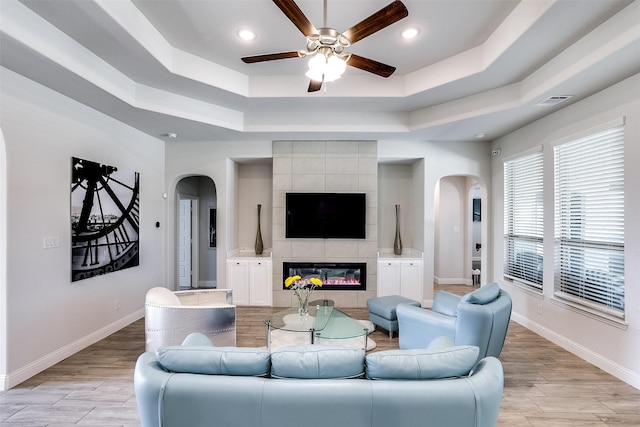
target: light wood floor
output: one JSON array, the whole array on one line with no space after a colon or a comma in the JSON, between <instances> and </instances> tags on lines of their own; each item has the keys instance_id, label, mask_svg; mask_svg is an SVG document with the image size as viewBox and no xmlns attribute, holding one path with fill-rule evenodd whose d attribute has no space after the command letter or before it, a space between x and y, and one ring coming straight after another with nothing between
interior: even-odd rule
<instances>
[{"instance_id":1,"label":"light wood floor","mask_svg":"<svg viewBox=\"0 0 640 427\"><path fill-rule=\"evenodd\" d=\"M511 321L506 343L501 356L505 372L505 391L499 419L499 426L640 426L640 391L618 380L517 324ZM38 427L43 426L139 426L132 380L134 361L144 350L144 321L140 320L6 392L0 392L0 426ZM274 308L237 307L237 342L239 346L264 346L264 319ZM386 331L377 331L370 336L378 343L375 351L397 348L398 338L389 339ZM366 309L344 309L353 317L363 319L368 317ZM470 291L467 286L446 286L447 290L461 294Z\"/></svg>"}]
</instances>

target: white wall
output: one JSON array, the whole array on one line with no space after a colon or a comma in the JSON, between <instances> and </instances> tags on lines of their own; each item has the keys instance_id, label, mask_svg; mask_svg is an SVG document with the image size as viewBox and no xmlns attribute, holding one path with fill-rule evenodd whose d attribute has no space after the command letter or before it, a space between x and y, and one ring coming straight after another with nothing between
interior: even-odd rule
<instances>
[{"instance_id":1,"label":"white wall","mask_svg":"<svg viewBox=\"0 0 640 427\"><path fill-rule=\"evenodd\" d=\"M0 121L0 375L4 375L7 371L6 358L7 317L6 302L7 289L6 264L6 255L7 249L6 240L3 236L7 235L7 187L6 149L2 127ZM3 384L0 389L7 388Z\"/></svg>"},{"instance_id":2,"label":"white wall","mask_svg":"<svg viewBox=\"0 0 640 427\"><path fill-rule=\"evenodd\" d=\"M640 273L640 221L636 218L640 207L640 134L640 75L636 75L589 98L551 114L494 142L493 149L501 148L501 157L494 158L492 183L493 233L491 240L497 243L489 249L493 254L492 278L501 282L503 262L502 249L503 221L503 159L542 145L543 151L545 208L544 245L544 273L543 296L535 295L507 282L502 282L502 286L511 293L514 303L514 319L545 337L636 387L640 388ZM625 136L625 254L626 312L625 324L608 320L571 308L553 298L554 248L553 237L553 143L621 117L626 117Z\"/></svg>"},{"instance_id":3,"label":"white wall","mask_svg":"<svg viewBox=\"0 0 640 427\"><path fill-rule=\"evenodd\" d=\"M0 382L3 388L12 386L143 316L144 296L149 288L165 284L162 273L164 236L164 227L155 228L156 220L164 225L162 190L164 171L164 143L146 135L5 69L0 69L0 128L5 140L6 149L7 227L0 237L0 246L6 245L6 289L2 298L2 314L6 313L6 333L2 332L0 349L6 346L6 359L0 368ZM140 266L89 279L71 283L71 238L70 215L71 156L100 162L139 172L141 184L140 213ZM59 248L43 249L43 237L59 237Z\"/></svg>"},{"instance_id":4,"label":"white wall","mask_svg":"<svg viewBox=\"0 0 640 427\"><path fill-rule=\"evenodd\" d=\"M265 251L272 247L272 217L273 171L272 163L258 163L239 164L238 173L238 194L242 197L238 197L238 204L236 210L239 221L242 226L238 227L238 247L247 249L250 251L254 250L258 224L257 205L261 203L261 218L260 222L263 245Z\"/></svg>"},{"instance_id":5,"label":"white wall","mask_svg":"<svg viewBox=\"0 0 640 427\"><path fill-rule=\"evenodd\" d=\"M165 274L172 287L176 277L176 236L175 191L177 183L186 176L201 175L212 179L216 187L217 221L219 226L217 230L217 288L226 287L226 260L228 251L240 248L238 225L256 217L255 205L251 210L239 211L239 189L243 174L239 170L243 164L272 158L272 141L257 140L255 141L242 141L212 142L208 141L186 142L174 141L166 144L166 158L164 184L168 197L166 205L167 222L170 226L167 235L166 256L168 261L165 266ZM255 229L253 229L253 239L255 239ZM250 243L247 239L243 244Z\"/></svg>"},{"instance_id":6,"label":"white wall","mask_svg":"<svg viewBox=\"0 0 640 427\"><path fill-rule=\"evenodd\" d=\"M412 190L416 181L421 182L415 175L414 163L402 164L379 164L378 169L378 248L388 251L392 251L395 237L396 223L395 205L399 203L400 232L403 249L415 248L414 241L422 241L422 234L417 234L413 229L416 208Z\"/></svg>"},{"instance_id":7,"label":"white wall","mask_svg":"<svg viewBox=\"0 0 640 427\"><path fill-rule=\"evenodd\" d=\"M465 264L466 258L467 225L468 215L466 215L468 195L466 178L459 176L448 176L441 179L439 185L439 203L437 208L439 212L438 219L435 224L437 238L435 242L436 257L434 264L434 282L440 284L462 284L466 282L465 274L468 269Z\"/></svg>"},{"instance_id":8,"label":"white wall","mask_svg":"<svg viewBox=\"0 0 640 427\"><path fill-rule=\"evenodd\" d=\"M415 199L413 203L418 207L413 211L417 217L413 226L414 235L423 235L423 241L414 241L414 247L424 252L424 303L428 305L432 302L433 296L435 245L435 219L437 198L436 193L439 180L446 176L465 176L472 177L482 186L486 187L491 178L490 144L484 141L462 142L440 142L382 140L378 141L378 156L385 161L389 161L405 159L421 159L414 164L414 175L417 180L423 179L420 185L414 185L413 193ZM489 222L483 221L482 227L486 230ZM485 214L491 215L490 210L485 210ZM465 193L464 200L468 197Z\"/></svg>"}]
</instances>

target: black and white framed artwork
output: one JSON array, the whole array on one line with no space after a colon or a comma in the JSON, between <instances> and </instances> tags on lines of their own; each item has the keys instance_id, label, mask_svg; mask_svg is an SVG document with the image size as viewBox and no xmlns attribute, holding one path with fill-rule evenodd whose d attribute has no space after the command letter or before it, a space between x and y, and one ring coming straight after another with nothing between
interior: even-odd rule
<instances>
[{"instance_id":1,"label":"black and white framed artwork","mask_svg":"<svg viewBox=\"0 0 640 427\"><path fill-rule=\"evenodd\" d=\"M100 163L73 157L72 162L72 177L71 188L72 282L132 267L139 265L139 173Z\"/></svg>"},{"instance_id":2,"label":"black and white framed artwork","mask_svg":"<svg viewBox=\"0 0 640 427\"><path fill-rule=\"evenodd\" d=\"M209 211L209 247L211 248L215 248L216 246L216 209L214 208L210 208Z\"/></svg>"}]
</instances>

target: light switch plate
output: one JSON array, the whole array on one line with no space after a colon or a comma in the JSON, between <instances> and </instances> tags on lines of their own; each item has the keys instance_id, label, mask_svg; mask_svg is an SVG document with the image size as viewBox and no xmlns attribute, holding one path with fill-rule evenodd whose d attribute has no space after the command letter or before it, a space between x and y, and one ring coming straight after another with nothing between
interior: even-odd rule
<instances>
[{"instance_id":1,"label":"light switch plate","mask_svg":"<svg viewBox=\"0 0 640 427\"><path fill-rule=\"evenodd\" d=\"M59 246L59 237L55 236L56 237L44 237L43 240L43 248L47 249L60 247Z\"/></svg>"}]
</instances>

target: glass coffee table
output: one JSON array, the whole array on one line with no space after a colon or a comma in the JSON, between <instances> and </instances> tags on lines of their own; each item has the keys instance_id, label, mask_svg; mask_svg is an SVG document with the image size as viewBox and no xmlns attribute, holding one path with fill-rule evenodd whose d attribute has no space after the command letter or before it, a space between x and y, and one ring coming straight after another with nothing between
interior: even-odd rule
<instances>
[{"instance_id":1,"label":"glass coffee table","mask_svg":"<svg viewBox=\"0 0 640 427\"><path fill-rule=\"evenodd\" d=\"M272 315L265 323L267 348L271 348L271 331L275 329L296 333L306 333L309 337L309 344L320 344L325 340L330 340L334 344L340 340L362 337L362 348L366 349L369 330L361 323L334 307L334 301L324 299L309 302L309 313L305 316L299 315L297 307L283 310Z\"/></svg>"}]
</instances>

